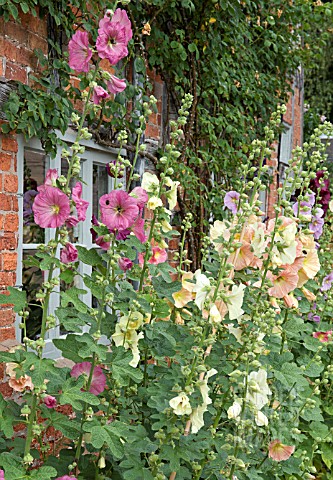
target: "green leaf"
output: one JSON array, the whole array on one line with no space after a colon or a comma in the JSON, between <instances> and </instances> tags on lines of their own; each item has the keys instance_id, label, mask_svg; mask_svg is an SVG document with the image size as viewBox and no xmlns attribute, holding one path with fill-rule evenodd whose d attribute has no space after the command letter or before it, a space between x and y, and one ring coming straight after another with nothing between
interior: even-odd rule
<instances>
[{"instance_id":1,"label":"green leaf","mask_svg":"<svg viewBox=\"0 0 333 480\"><path fill-rule=\"evenodd\" d=\"M78 251L78 254L79 260L88 265L93 266L103 265L103 261L101 257L95 248L88 249L82 246L77 245L76 247Z\"/></svg>"},{"instance_id":2,"label":"green leaf","mask_svg":"<svg viewBox=\"0 0 333 480\"><path fill-rule=\"evenodd\" d=\"M333 464L333 446L332 444L322 443L320 447L321 451L321 455L324 462L328 468L330 470Z\"/></svg>"},{"instance_id":3,"label":"green leaf","mask_svg":"<svg viewBox=\"0 0 333 480\"><path fill-rule=\"evenodd\" d=\"M174 293L180 290L181 290L182 286L181 282L177 281L169 283L164 280L161 276L152 279L152 283L155 289L157 294L161 297L167 297L170 301L174 302L172 295L172 293Z\"/></svg>"},{"instance_id":4,"label":"green leaf","mask_svg":"<svg viewBox=\"0 0 333 480\"><path fill-rule=\"evenodd\" d=\"M11 293L8 295L1 294L0 297L0 304L12 304L14 305L13 310L17 313L24 309L26 305L26 292L10 286L9 285L8 290Z\"/></svg>"},{"instance_id":5,"label":"green leaf","mask_svg":"<svg viewBox=\"0 0 333 480\"><path fill-rule=\"evenodd\" d=\"M110 365L113 378L122 386L128 386L131 379L136 383L140 383L143 378L143 374L139 367L135 368L129 365L129 364L133 358L132 353L127 351L122 347L118 347L113 349Z\"/></svg>"},{"instance_id":6,"label":"green leaf","mask_svg":"<svg viewBox=\"0 0 333 480\"><path fill-rule=\"evenodd\" d=\"M13 435L13 427L14 417L11 412L9 408L8 409L9 405L0 395L0 431L2 431L6 438L11 438Z\"/></svg>"},{"instance_id":7,"label":"green leaf","mask_svg":"<svg viewBox=\"0 0 333 480\"><path fill-rule=\"evenodd\" d=\"M82 295L87 293L87 291L76 287L71 287L71 288L63 292L61 292L61 306L66 308L69 303L72 303L76 309L80 312L85 313L87 312L87 306L84 302L79 299L79 295Z\"/></svg>"},{"instance_id":8,"label":"green leaf","mask_svg":"<svg viewBox=\"0 0 333 480\"><path fill-rule=\"evenodd\" d=\"M77 379L75 378L69 378L65 383L62 388L62 394L60 395L59 402L62 405L68 404L73 406L74 409L78 410L82 410L82 403L87 403L90 405L99 405L100 401L98 397L88 392L82 391L81 390L85 382L85 380L82 376Z\"/></svg>"}]
</instances>

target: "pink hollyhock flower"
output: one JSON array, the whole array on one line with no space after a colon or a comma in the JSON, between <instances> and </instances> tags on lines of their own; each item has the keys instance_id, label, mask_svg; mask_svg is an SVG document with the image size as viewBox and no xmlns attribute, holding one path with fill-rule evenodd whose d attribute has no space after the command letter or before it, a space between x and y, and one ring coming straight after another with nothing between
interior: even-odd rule
<instances>
[{"instance_id":1,"label":"pink hollyhock flower","mask_svg":"<svg viewBox=\"0 0 333 480\"><path fill-rule=\"evenodd\" d=\"M158 264L163 263L168 260L168 255L165 249L163 249L159 247L153 247L152 250L152 255L150 259L149 258L148 263L153 264ZM144 257L142 253L140 253L138 257L139 259L139 264L142 266L144 262Z\"/></svg>"},{"instance_id":2,"label":"pink hollyhock flower","mask_svg":"<svg viewBox=\"0 0 333 480\"><path fill-rule=\"evenodd\" d=\"M5 478L4 474L5 474L4 470L0 469L0 480L5 480Z\"/></svg>"},{"instance_id":3,"label":"pink hollyhock flower","mask_svg":"<svg viewBox=\"0 0 333 480\"><path fill-rule=\"evenodd\" d=\"M332 337L332 330L324 332L315 332L313 333L313 337L318 339L321 343L326 343L330 341L331 341Z\"/></svg>"},{"instance_id":4,"label":"pink hollyhock flower","mask_svg":"<svg viewBox=\"0 0 333 480\"><path fill-rule=\"evenodd\" d=\"M98 36L96 42L96 47L99 57L108 59L111 65L115 65L120 60L128 55L126 29L120 23L111 21L109 17L104 17L99 23Z\"/></svg>"},{"instance_id":5,"label":"pink hollyhock flower","mask_svg":"<svg viewBox=\"0 0 333 480\"><path fill-rule=\"evenodd\" d=\"M126 39L126 43L128 43L131 39L133 35L132 29L131 27L131 23L125 10L119 8L115 10L115 11L111 21L113 23L117 23L121 25L125 30Z\"/></svg>"},{"instance_id":6,"label":"pink hollyhock flower","mask_svg":"<svg viewBox=\"0 0 333 480\"><path fill-rule=\"evenodd\" d=\"M93 99L93 103L97 105L100 104L101 100L108 98L109 96L108 92L102 87L100 86L96 86L95 88L94 86Z\"/></svg>"},{"instance_id":7,"label":"pink hollyhock flower","mask_svg":"<svg viewBox=\"0 0 333 480\"><path fill-rule=\"evenodd\" d=\"M82 186L81 182L77 182L75 186L73 187L72 192L72 199L75 203L78 219L80 221L84 221L86 218L86 212L89 205L89 202L86 201L81 198L82 194Z\"/></svg>"},{"instance_id":8,"label":"pink hollyhock flower","mask_svg":"<svg viewBox=\"0 0 333 480\"><path fill-rule=\"evenodd\" d=\"M69 216L70 212L70 204L69 199L59 188L47 186L44 190L39 192L35 199L32 209L34 213L34 219L36 224L43 228L56 228L63 225Z\"/></svg>"},{"instance_id":9,"label":"pink hollyhock flower","mask_svg":"<svg viewBox=\"0 0 333 480\"><path fill-rule=\"evenodd\" d=\"M56 187L57 185L56 181L58 177L58 173L56 169L49 169L46 174L45 180L43 184L37 187L38 192L42 192L45 191L46 187Z\"/></svg>"},{"instance_id":10,"label":"pink hollyhock flower","mask_svg":"<svg viewBox=\"0 0 333 480\"><path fill-rule=\"evenodd\" d=\"M145 224L144 220L143 218L139 216L135 221L131 228L131 230L141 243L143 243L145 242L147 238L145 234L145 228L144 230Z\"/></svg>"},{"instance_id":11,"label":"pink hollyhock flower","mask_svg":"<svg viewBox=\"0 0 333 480\"><path fill-rule=\"evenodd\" d=\"M70 215L66 221L65 223L68 228L75 227L79 222L79 220L75 217L71 215Z\"/></svg>"},{"instance_id":12,"label":"pink hollyhock flower","mask_svg":"<svg viewBox=\"0 0 333 480\"><path fill-rule=\"evenodd\" d=\"M232 192L227 192L224 198L224 206L230 210L233 214L236 214L238 211L238 206L240 195L239 193L235 191L230 191Z\"/></svg>"},{"instance_id":13,"label":"pink hollyhock flower","mask_svg":"<svg viewBox=\"0 0 333 480\"><path fill-rule=\"evenodd\" d=\"M289 446L282 444L280 440L278 439L277 439L269 443L269 458L271 458L275 461L279 462L280 461L288 460L293 453L295 449L295 447L293 446Z\"/></svg>"},{"instance_id":14,"label":"pink hollyhock flower","mask_svg":"<svg viewBox=\"0 0 333 480\"><path fill-rule=\"evenodd\" d=\"M140 209L140 210L144 208L149 198L147 192L141 187L136 187L131 191L130 196L131 196L137 200L137 204Z\"/></svg>"},{"instance_id":15,"label":"pink hollyhock flower","mask_svg":"<svg viewBox=\"0 0 333 480\"><path fill-rule=\"evenodd\" d=\"M101 221L111 230L124 230L132 226L136 219L139 213L139 208L135 199L131 197L123 190L115 190L107 194L103 195L100 199L99 202L101 209Z\"/></svg>"},{"instance_id":16,"label":"pink hollyhock flower","mask_svg":"<svg viewBox=\"0 0 333 480\"><path fill-rule=\"evenodd\" d=\"M116 94L122 92L126 87L126 80L124 79L120 79L117 77L111 74L110 75L110 79L107 83L107 85L108 89L111 94Z\"/></svg>"},{"instance_id":17,"label":"pink hollyhock flower","mask_svg":"<svg viewBox=\"0 0 333 480\"><path fill-rule=\"evenodd\" d=\"M95 395L97 395L103 392L105 388L106 384L106 377L101 367L96 365L93 372L92 379L90 387L89 392ZM77 378L81 375L85 375L89 379L90 371L92 366L90 362L83 362L81 363L75 364L70 373L71 377Z\"/></svg>"},{"instance_id":18,"label":"pink hollyhock flower","mask_svg":"<svg viewBox=\"0 0 333 480\"><path fill-rule=\"evenodd\" d=\"M70 263L75 262L78 260L78 252L75 246L70 243L67 243L65 247L61 250L60 258L61 262L65 263L66 264Z\"/></svg>"},{"instance_id":19,"label":"pink hollyhock flower","mask_svg":"<svg viewBox=\"0 0 333 480\"><path fill-rule=\"evenodd\" d=\"M43 402L47 408L52 409L57 407L57 402L56 398L50 395L48 395L44 397Z\"/></svg>"},{"instance_id":20,"label":"pink hollyhock flower","mask_svg":"<svg viewBox=\"0 0 333 480\"><path fill-rule=\"evenodd\" d=\"M125 257L124 258L120 258L118 261L118 264L119 266L124 272L132 268L133 264L133 263L129 258Z\"/></svg>"},{"instance_id":21,"label":"pink hollyhock flower","mask_svg":"<svg viewBox=\"0 0 333 480\"><path fill-rule=\"evenodd\" d=\"M72 37L68 44L69 56L69 67L78 72L89 72L89 62L92 56L92 51L89 47L88 32L77 31Z\"/></svg>"},{"instance_id":22,"label":"pink hollyhock flower","mask_svg":"<svg viewBox=\"0 0 333 480\"><path fill-rule=\"evenodd\" d=\"M58 477L54 480L77 480L77 478L72 476L64 475L66 476Z\"/></svg>"}]
</instances>

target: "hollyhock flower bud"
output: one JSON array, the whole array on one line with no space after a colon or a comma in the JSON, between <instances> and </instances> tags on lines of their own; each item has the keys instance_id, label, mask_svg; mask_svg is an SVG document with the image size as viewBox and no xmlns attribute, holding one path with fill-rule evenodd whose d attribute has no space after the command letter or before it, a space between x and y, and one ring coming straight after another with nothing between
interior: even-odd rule
<instances>
[{"instance_id":1,"label":"hollyhock flower bud","mask_svg":"<svg viewBox=\"0 0 333 480\"><path fill-rule=\"evenodd\" d=\"M57 402L56 398L50 395L48 395L43 398L43 402L47 408L52 409L57 407Z\"/></svg>"},{"instance_id":2,"label":"hollyhock flower bud","mask_svg":"<svg viewBox=\"0 0 333 480\"><path fill-rule=\"evenodd\" d=\"M124 258L120 258L118 261L118 264L119 266L124 272L132 268L133 264L133 262L129 259L125 257Z\"/></svg>"},{"instance_id":3,"label":"hollyhock flower bud","mask_svg":"<svg viewBox=\"0 0 333 480\"><path fill-rule=\"evenodd\" d=\"M78 252L75 246L74 247L71 243L67 243L65 247L61 250L60 258L61 262L62 262L66 264L70 263L75 262L78 260Z\"/></svg>"}]
</instances>

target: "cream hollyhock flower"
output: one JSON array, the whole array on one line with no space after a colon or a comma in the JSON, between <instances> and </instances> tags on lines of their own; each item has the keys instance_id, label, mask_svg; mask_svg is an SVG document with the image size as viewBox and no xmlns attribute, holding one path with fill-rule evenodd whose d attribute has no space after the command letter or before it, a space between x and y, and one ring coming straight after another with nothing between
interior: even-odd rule
<instances>
[{"instance_id":1,"label":"cream hollyhock flower","mask_svg":"<svg viewBox=\"0 0 333 480\"><path fill-rule=\"evenodd\" d=\"M268 419L266 415L264 414L259 410L255 413L255 421L258 426L267 426L268 424Z\"/></svg>"},{"instance_id":2,"label":"cream hollyhock flower","mask_svg":"<svg viewBox=\"0 0 333 480\"><path fill-rule=\"evenodd\" d=\"M217 220L212 224L214 225L210 227L210 238L214 245L216 250L217 250L220 254L224 246L220 243L215 241L221 237L226 240L229 240L230 236L230 233L227 226L224 222Z\"/></svg>"},{"instance_id":3,"label":"cream hollyhock flower","mask_svg":"<svg viewBox=\"0 0 333 480\"><path fill-rule=\"evenodd\" d=\"M216 305L215 304L211 307L209 315L210 320L214 323L221 323L222 319L222 317Z\"/></svg>"},{"instance_id":4,"label":"cream hollyhock flower","mask_svg":"<svg viewBox=\"0 0 333 480\"><path fill-rule=\"evenodd\" d=\"M169 191L165 192L167 193L165 194L168 201L170 210L173 210L175 207L177 203L177 190L180 183L179 181L174 181L176 182L171 181L172 184L167 186L171 187Z\"/></svg>"},{"instance_id":5,"label":"cream hollyhock flower","mask_svg":"<svg viewBox=\"0 0 333 480\"><path fill-rule=\"evenodd\" d=\"M160 183L158 177L154 174L148 173L150 172L146 172L143 174L141 187L149 193L156 193L158 190Z\"/></svg>"},{"instance_id":6,"label":"cream hollyhock flower","mask_svg":"<svg viewBox=\"0 0 333 480\"><path fill-rule=\"evenodd\" d=\"M241 317L244 312L242 308L243 301L244 297L244 291L246 287L243 283L239 285L233 285L231 292L228 293L226 301L229 314L229 319L232 320L236 319L239 317Z\"/></svg>"},{"instance_id":7,"label":"cream hollyhock flower","mask_svg":"<svg viewBox=\"0 0 333 480\"><path fill-rule=\"evenodd\" d=\"M191 422L191 433L195 434L196 433L204 426L204 417L203 419L204 414L207 410L207 406L206 404L202 404L195 408L192 413L190 418Z\"/></svg>"},{"instance_id":8,"label":"cream hollyhock flower","mask_svg":"<svg viewBox=\"0 0 333 480\"><path fill-rule=\"evenodd\" d=\"M156 196L150 197L147 203L147 208L151 210L154 210L159 207L163 206L163 203L161 199Z\"/></svg>"},{"instance_id":9,"label":"cream hollyhock flower","mask_svg":"<svg viewBox=\"0 0 333 480\"><path fill-rule=\"evenodd\" d=\"M263 406L269 403L269 399L268 396L272 394L272 393L268 386L267 381L267 373L264 369L259 369L258 372L254 372L254 371L249 374L247 384L248 384L246 398L257 410L261 410Z\"/></svg>"},{"instance_id":10,"label":"cream hollyhock flower","mask_svg":"<svg viewBox=\"0 0 333 480\"><path fill-rule=\"evenodd\" d=\"M242 338L243 331L242 329L238 327L234 327L233 324L228 324L226 325L230 333L235 336L236 339L242 346L243 342Z\"/></svg>"},{"instance_id":11,"label":"cream hollyhock flower","mask_svg":"<svg viewBox=\"0 0 333 480\"><path fill-rule=\"evenodd\" d=\"M171 407L176 415L189 415L192 413L192 409L188 396L183 392L177 396L171 399L169 402L170 407Z\"/></svg>"},{"instance_id":12,"label":"cream hollyhock flower","mask_svg":"<svg viewBox=\"0 0 333 480\"><path fill-rule=\"evenodd\" d=\"M227 413L229 419L233 419L238 420L242 410L242 407L238 400L237 400L228 408Z\"/></svg>"},{"instance_id":13,"label":"cream hollyhock flower","mask_svg":"<svg viewBox=\"0 0 333 480\"><path fill-rule=\"evenodd\" d=\"M209 391L208 382L209 378L213 376L219 372L215 369L213 368L206 372L205 379L200 382L199 387L202 396L203 402L204 404L208 405L212 403L212 401L209 396Z\"/></svg>"},{"instance_id":14,"label":"cream hollyhock flower","mask_svg":"<svg viewBox=\"0 0 333 480\"><path fill-rule=\"evenodd\" d=\"M115 333L111 336L116 346L123 346L126 350L130 349L132 353L133 358L129 364L135 368L138 364L140 360L140 354L138 346L139 339L145 338L143 332L137 333L135 329L135 325L137 325L136 329L143 324L143 316L138 312L131 315L130 319L126 316L122 317L115 327Z\"/></svg>"},{"instance_id":15,"label":"cream hollyhock flower","mask_svg":"<svg viewBox=\"0 0 333 480\"><path fill-rule=\"evenodd\" d=\"M196 293L195 302L199 309L202 310L204 302L210 290L210 282L206 275L201 273L200 269L195 272L194 277L196 283L192 291Z\"/></svg>"},{"instance_id":16,"label":"cream hollyhock flower","mask_svg":"<svg viewBox=\"0 0 333 480\"><path fill-rule=\"evenodd\" d=\"M251 227L253 231L253 237L251 241L251 246L253 250L254 255L259 258L261 257L264 252L268 242L268 240L266 237L266 228L264 224L258 222L251 225Z\"/></svg>"},{"instance_id":17,"label":"cream hollyhock flower","mask_svg":"<svg viewBox=\"0 0 333 480\"><path fill-rule=\"evenodd\" d=\"M172 230L172 227L168 221L164 219L164 220L161 221L161 227L163 232L166 233Z\"/></svg>"}]
</instances>

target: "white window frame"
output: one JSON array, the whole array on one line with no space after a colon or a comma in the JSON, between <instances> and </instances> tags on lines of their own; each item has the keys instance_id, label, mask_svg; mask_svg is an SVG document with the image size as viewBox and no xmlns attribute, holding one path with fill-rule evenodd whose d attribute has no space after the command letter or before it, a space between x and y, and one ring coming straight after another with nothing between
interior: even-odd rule
<instances>
[{"instance_id":1,"label":"white window frame","mask_svg":"<svg viewBox=\"0 0 333 480\"><path fill-rule=\"evenodd\" d=\"M117 149L103 147L90 140L79 142L85 146L85 151L82 155L82 166L81 177L83 181L82 196L89 204L87 211L85 222L80 222L79 238L77 244L82 245L88 248L97 247L92 243L92 239L90 231L92 214L93 189L92 191L93 165L105 165L116 159L119 152ZM40 141L36 138L30 139L27 143L24 139L22 135L18 135L17 169L18 179L18 196L19 218L18 247L18 255L16 283L20 287L22 283L23 251L35 250L37 244L32 243L28 244L23 244L23 212L24 170L24 153L25 149L29 149L43 153L43 149ZM44 356L52 358L57 358L61 357L61 352L53 345L52 340L56 338L65 338L66 335L60 335L60 325L48 331L46 341ZM58 146L56 157L52 159L46 155L46 169L51 168L57 169L60 175L61 169L61 154L64 147ZM54 312L59 305L60 294L60 288L50 296L49 309L49 313ZM68 130L64 136L58 131L58 137L65 142L70 147L74 142L76 138L76 132L72 130ZM90 265L80 264L80 273L90 275L92 270ZM16 338L20 342L22 332L19 327L20 317L16 317ZM45 244L51 239L55 231L54 229L45 229ZM92 299L91 292L89 291L81 298L87 305L91 305ZM113 179L108 176L108 191L111 191L113 187ZM81 277L79 277L78 288L84 288ZM56 268L55 275L60 274ZM48 274L44 270L44 276ZM125 151L120 153L124 155Z\"/></svg>"}]
</instances>

